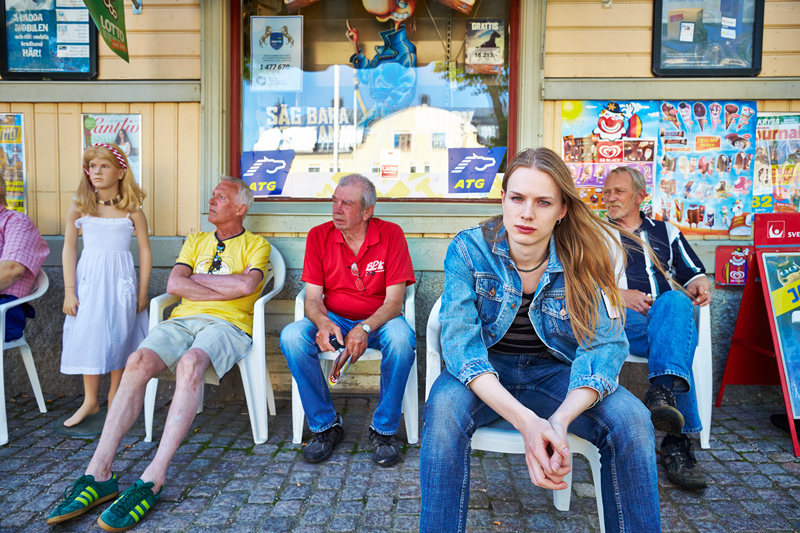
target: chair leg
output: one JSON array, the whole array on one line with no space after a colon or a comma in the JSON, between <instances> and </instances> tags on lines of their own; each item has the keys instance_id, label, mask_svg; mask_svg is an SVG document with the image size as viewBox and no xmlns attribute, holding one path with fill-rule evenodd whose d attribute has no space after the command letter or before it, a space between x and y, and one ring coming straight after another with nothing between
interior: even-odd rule
<instances>
[{"instance_id":1,"label":"chair leg","mask_svg":"<svg viewBox=\"0 0 800 533\"><path fill-rule=\"evenodd\" d=\"M251 427L255 444L263 444L268 439L267 414L267 406L265 386L266 370L260 366L265 366L265 357L258 358L249 352L238 364L246 396ZM262 375L265 379L258 379Z\"/></svg>"},{"instance_id":2,"label":"chair leg","mask_svg":"<svg viewBox=\"0 0 800 533\"><path fill-rule=\"evenodd\" d=\"M591 443L572 434L568 434L569 446L572 455L571 464L574 459L575 454L583 455L589 461L592 472L597 504L600 527L601 533L605 533L604 522L604 512L602 498L601 469L599 450ZM570 502L572 481L572 471L563 479L568 485L567 489L560 491L554 491L554 503L557 509L563 511L568 511Z\"/></svg>"},{"instance_id":3,"label":"chair leg","mask_svg":"<svg viewBox=\"0 0 800 533\"><path fill-rule=\"evenodd\" d=\"M558 511L569 511L571 497L572 483L572 471L563 478L563 481L567 483L567 487L562 490L554 490L553 494L554 505Z\"/></svg>"},{"instance_id":4,"label":"chair leg","mask_svg":"<svg viewBox=\"0 0 800 533\"><path fill-rule=\"evenodd\" d=\"M702 345L697 349L693 366L693 370L695 381L695 391L699 414L702 426L702 430L700 434L700 442L703 449L710 449L710 439L712 412L713 396L713 374L711 353L710 349L701 349Z\"/></svg>"},{"instance_id":5,"label":"chair leg","mask_svg":"<svg viewBox=\"0 0 800 533\"><path fill-rule=\"evenodd\" d=\"M152 377L149 381L146 387L144 403L145 428L146 432L145 442L152 442L154 410L158 384L158 379Z\"/></svg>"},{"instance_id":6,"label":"chair leg","mask_svg":"<svg viewBox=\"0 0 800 533\"><path fill-rule=\"evenodd\" d=\"M7 424L6 404L4 386L3 351L3 338L0 338L0 391L2 403L0 407L0 446L7 444L9 442L9 438ZM4 327L0 327L0 333L4 333ZM4 317L0 317L0 320L4 320ZM4 326L4 324L0 324L0 326Z\"/></svg>"},{"instance_id":7,"label":"chair leg","mask_svg":"<svg viewBox=\"0 0 800 533\"><path fill-rule=\"evenodd\" d=\"M47 411L40 383L38 377L31 351L29 346L26 341L25 343L18 346L19 349L36 399L40 413L46 413ZM22 340L24 341L24 335Z\"/></svg>"},{"instance_id":8,"label":"chair leg","mask_svg":"<svg viewBox=\"0 0 800 533\"><path fill-rule=\"evenodd\" d=\"M296 381L293 377L292 380L292 419L293 435L292 442L295 444L302 444L302 435L305 416Z\"/></svg>"},{"instance_id":9,"label":"chair leg","mask_svg":"<svg viewBox=\"0 0 800 533\"><path fill-rule=\"evenodd\" d=\"M402 404L406 429L407 438L409 444L416 444L419 440L419 417L418 394L418 382L416 356L407 381Z\"/></svg>"},{"instance_id":10,"label":"chair leg","mask_svg":"<svg viewBox=\"0 0 800 533\"><path fill-rule=\"evenodd\" d=\"M204 403L204 397L205 383L201 383L200 388L201 386L200 395L200 401L196 414L200 415L203 411Z\"/></svg>"},{"instance_id":11,"label":"chair leg","mask_svg":"<svg viewBox=\"0 0 800 533\"><path fill-rule=\"evenodd\" d=\"M274 395L268 364L265 363L266 389L266 395L269 414L272 416L276 416L276 412Z\"/></svg>"}]
</instances>

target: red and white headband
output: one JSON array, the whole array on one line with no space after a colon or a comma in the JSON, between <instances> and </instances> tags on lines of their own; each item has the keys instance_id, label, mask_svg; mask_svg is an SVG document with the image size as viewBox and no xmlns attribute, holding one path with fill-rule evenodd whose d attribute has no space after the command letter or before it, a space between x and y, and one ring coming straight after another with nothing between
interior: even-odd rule
<instances>
[{"instance_id":1,"label":"red and white headband","mask_svg":"<svg viewBox=\"0 0 800 533\"><path fill-rule=\"evenodd\" d=\"M101 146L109 150L113 154L120 164L123 170L127 170L127 165L121 153L115 148L111 145L106 143L95 143L91 147ZM84 166L84 171L87 176L90 176L89 170Z\"/></svg>"}]
</instances>

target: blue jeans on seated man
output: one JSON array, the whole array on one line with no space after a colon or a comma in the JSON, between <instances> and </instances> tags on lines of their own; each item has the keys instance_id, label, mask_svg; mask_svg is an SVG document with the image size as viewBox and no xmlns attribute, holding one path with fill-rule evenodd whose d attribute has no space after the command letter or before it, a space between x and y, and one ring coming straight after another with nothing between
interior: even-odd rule
<instances>
[{"instance_id":1,"label":"blue jeans on seated man","mask_svg":"<svg viewBox=\"0 0 800 533\"><path fill-rule=\"evenodd\" d=\"M35 318L34 308L27 303L8 308L6 312L5 335L2 341L9 342L21 338L24 332L26 322L26 318ZM17 297L2 294L0 297L0 304L4 304L18 299Z\"/></svg>"},{"instance_id":2,"label":"blue jeans on seated man","mask_svg":"<svg viewBox=\"0 0 800 533\"><path fill-rule=\"evenodd\" d=\"M653 430L649 412L639 400L620 386L616 391L577 417L568 428L570 432L594 444L600 450L601 462L602 493L606 532L627 531L640 533L660 532L660 520L657 469ZM445 370L434 383L425 407L420 465L422 502L420 532L465 531L469 503L471 438L477 428L496 420L499 416L469 389ZM555 359L542 359L534 355L505 355L489 352L489 361L500 376L501 384L518 400L541 418L551 417L567 395L571 366Z\"/></svg>"},{"instance_id":3,"label":"blue jeans on seated man","mask_svg":"<svg viewBox=\"0 0 800 533\"><path fill-rule=\"evenodd\" d=\"M646 316L630 309L626 312L625 332L629 342L631 354L648 359L649 380L664 375L672 375L683 379L676 379L673 391L676 402L676 407L685 419L683 433L696 433L702 431L695 392L692 365L698 340L693 302L684 294L674 289L659 296Z\"/></svg>"},{"instance_id":4,"label":"blue jeans on seated man","mask_svg":"<svg viewBox=\"0 0 800 533\"><path fill-rule=\"evenodd\" d=\"M415 334L403 317L399 316L389 321L369 336L368 347L382 351L379 401L373 416L372 427L376 432L385 435L395 435L399 425L402 402L408 377L415 358L416 339ZM286 326L281 333L280 345L293 377L297 383L310 430L316 434L333 426L338 420L327 385L327 376L323 375L318 356L320 351L315 340L317 328L307 317ZM339 327L345 337L362 320L352 321L329 312L328 316Z\"/></svg>"}]
</instances>

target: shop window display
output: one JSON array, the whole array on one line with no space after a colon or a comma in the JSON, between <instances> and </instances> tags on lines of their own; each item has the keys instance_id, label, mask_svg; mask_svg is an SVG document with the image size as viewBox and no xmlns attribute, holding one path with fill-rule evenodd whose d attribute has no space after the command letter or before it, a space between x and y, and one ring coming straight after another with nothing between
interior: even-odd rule
<instances>
[{"instance_id":1,"label":"shop window display","mask_svg":"<svg viewBox=\"0 0 800 533\"><path fill-rule=\"evenodd\" d=\"M261 166L260 170L247 177L256 195L308 199L329 196L342 174L360 172L374 181L381 197L402 199L465 199L498 198L508 138L509 96L509 34L511 27L511 0L483 0L464 13L443 3L408 0L308 0L283 2L247 0L242 3L241 149L243 162L283 160L287 151L295 151L283 187L259 187L259 182L271 179L269 163ZM474 149L475 154L495 162L491 165L467 163L466 174L479 165L483 176L492 175L481 189L458 187L461 182L450 177L452 150ZM380 179L381 154L391 150L401 153L398 179Z\"/></svg>"}]
</instances>

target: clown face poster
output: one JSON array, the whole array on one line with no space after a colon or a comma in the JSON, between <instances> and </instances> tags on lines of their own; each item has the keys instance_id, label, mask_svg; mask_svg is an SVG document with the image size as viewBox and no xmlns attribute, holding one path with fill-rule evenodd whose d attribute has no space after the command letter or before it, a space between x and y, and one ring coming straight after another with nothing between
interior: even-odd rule
<instances>
[{"instance_id":1,"label":"clown face poster","mask_svg":"<svg viewBox=\"0 0 800 533\"><path fill-rule=\"evenodd\" d=\"M251 41L252 61L250 66L251 74L250 91L278 92L303 91L302 51L303 47L302 16L282 16L280 17L251 17Z\"/></svg>"},{"instance_id":2,"label":"clown face poster","mask_svg":"<svg viewBox=\"0 0 800 533\"><path fill-rule=\"evenodd\" d=\"M582 200L603 217L606 213L602 195L603 185L611 170L621 166L632 166L641 171L647 183L647 197L642 205L642 210L650 216L657 157L657 139L659 119L657 102L651 101L563 101L562 106L562 156L576 184Z\"/></svg>"},{"instance_id":3,"label":"clown face poster","mask_svg":"<svg viewBox=\"0 0 800 533\"><path fill-rule=\"evenodd\" d=\"M784 212L800 212L800 115L767 115L758 117L754 171L753 213Z\"/></svg>"},{"instance_id":4,"label":"clown face poster","mask_svg":"<svg viewBox=\"0 0 800 533\"><path fill-rule=\"evenodd\" d=\"M653 200L656 219L671 222L687 235L727 235L746 236L751 234L753 162L755 153L756 105L754 101L721 101L659 101L659 138L658 183Z\"/></svg>"}]
</instances>

